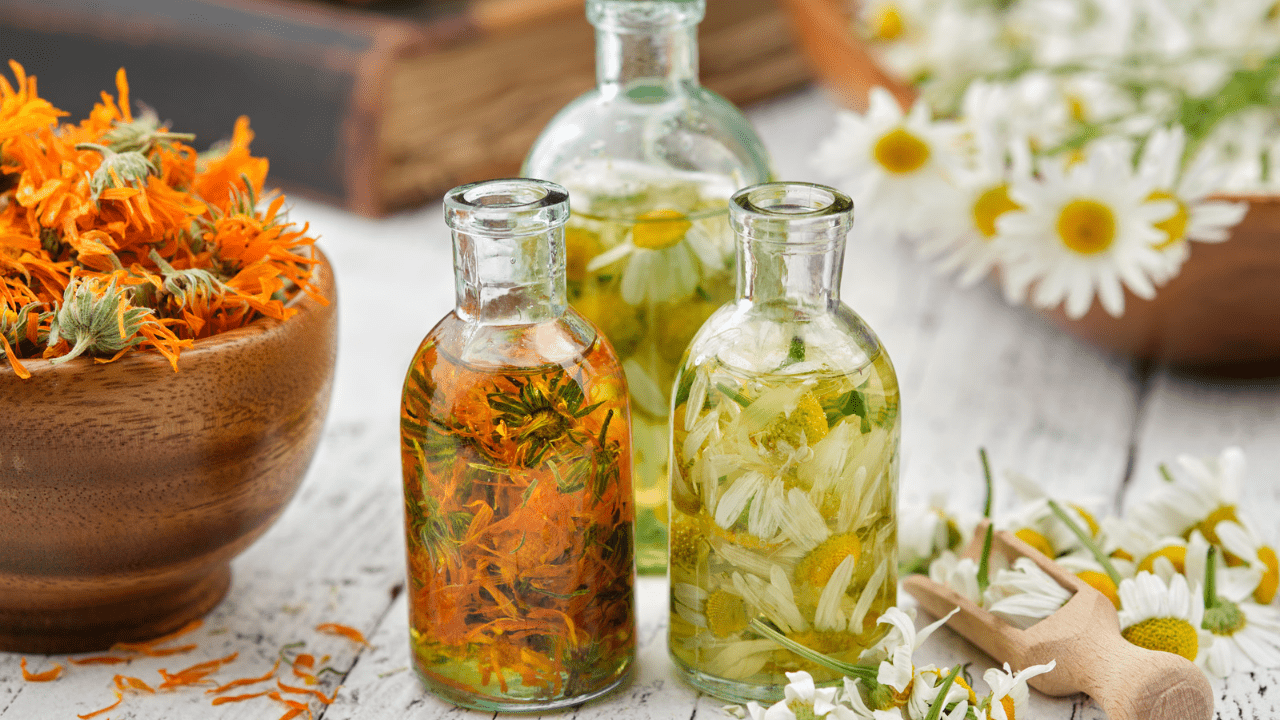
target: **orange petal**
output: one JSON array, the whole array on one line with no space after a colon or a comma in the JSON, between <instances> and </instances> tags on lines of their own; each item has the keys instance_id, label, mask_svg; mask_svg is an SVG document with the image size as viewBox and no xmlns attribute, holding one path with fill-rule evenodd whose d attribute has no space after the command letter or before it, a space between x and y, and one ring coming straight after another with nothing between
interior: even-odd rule
<instances>
[{"instance_id":1,"label":"orange petal","mask_svg":"<svg viewBox=\"0 0 1280 720\"><path fill-rule=\"evenodd\" d=\"M60 676L63 668L60 664L56 664L49 670L38 673L30 673L27 668L27 659L22 657L20 664L24 681L32 682L47 682L55 680Z\"/></svg>"}]
</instances>

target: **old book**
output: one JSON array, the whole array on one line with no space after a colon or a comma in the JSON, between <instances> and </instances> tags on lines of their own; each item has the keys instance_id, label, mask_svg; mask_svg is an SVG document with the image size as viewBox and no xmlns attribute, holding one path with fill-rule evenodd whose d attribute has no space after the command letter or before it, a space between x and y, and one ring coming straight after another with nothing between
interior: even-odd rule
<instances>
[{"instance_id":1,"label":"old book","mask_svg":"<svg viewBox=\"0 0 1280 720\"><path fill-rule=\"evenodd\" d=\"M583 14L582 0L474 0L382 3L348 6L277 0L0 0L0 53L17 60L38 77L41 94L79 119L102 90L112 91L115 68L126 67L134 99L149 104L176 129L197 133L197 148L229 136L237 115L249 115L256 134L253 151L271 159L271 183L374 216L437 199L444 190L463 182L514 174L536 135L558 109L594 84L594 34ZM711 0L700 31L702 78L706 85L738 103L747 103L804 84L810 73L791 42L785 17L772 0Z\"/></svg>"}]
</instances>

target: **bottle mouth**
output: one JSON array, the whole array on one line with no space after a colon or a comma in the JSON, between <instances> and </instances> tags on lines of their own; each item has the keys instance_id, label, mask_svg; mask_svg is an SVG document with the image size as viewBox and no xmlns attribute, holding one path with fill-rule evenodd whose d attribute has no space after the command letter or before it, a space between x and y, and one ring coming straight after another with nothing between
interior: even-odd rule
<instances>
[{"instance_id":1,"label":"bottle mouth","mask_svg":"<svg viewBox=\"0 0 1280 720\"><path fill-rule=\"evenodd\" d=\"M444 197L445 219L449 227L455 231L470 234L501 236L519 236L544 233L563 225L569 217L569 196L567 190L558 184L543 180L523 178L510 178L483 181L460 186L449 191Z\"/></svg>"},{"instance_id":2,"label":"bottle mouth","mask_svg":"<svg viewBox=\"0 0 1280 720\"><path fill-rule=\"evenodd\" d=\"M589 22L598 29L617 32L648 32L660 29L693 25L701 21L705 13L705 0L587 0L586 12Z\"/></svg>"},{"instance_id":3,"label":"bottle mouth","mask_svg":"<svg viewBox=\"0 0 1280 720\"><path fill-rule=\"evenodd\" d=\"M852 226L853 216L853 204L849 196L831 187L812 183L794 182L775 182L750 186L735 193L730 200L730 217L735 231L750 240L796 245L829 245L843 240Z\"/></svg>"}]
</instances>

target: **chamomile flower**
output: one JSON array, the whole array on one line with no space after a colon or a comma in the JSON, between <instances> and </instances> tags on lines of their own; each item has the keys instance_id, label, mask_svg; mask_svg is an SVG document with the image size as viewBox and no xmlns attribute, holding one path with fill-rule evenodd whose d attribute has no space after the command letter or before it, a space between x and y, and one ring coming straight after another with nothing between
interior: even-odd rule
<instances>
[{"instance_id":1,"label":"chamomile flower","mask_svg":"<svg viewBox=\"0 0 1280 720\"><path fill-rule=\"evenodd\" d=\"M835 701L839 688L817 688L810 674L802 671L785 673L789 682L784 688L784 699L765 709L755 702L747 703L748 712L752 720L814 720L828 716L837 707Z\"/></svg>"},{"instance_id":2,"label":"chamomile flower","mask_svg":"<svg viewBox=\"0 0 1280 720\"><path fill-rule=\"evenodd\" d=\"M950 551L944 551L929 565L928 575L931 580L949 588L978 605L982 605L982 593L977 582L978 565L971 558L960 558ZM993 555L992 560L996 559L997 555Z\"/></svg>"},{"instance_id":3,"label":"chamomile flower","mask_svg":"<svg viewBox=\"0 0 1280 720\"><path fill-rule=\"evenodd\" d=\"M1121 601L1119 616L1122 636L1131 643L1149 649L1175 653L1193 661L1213 643L1213 636L1201 629L1204 616L1204 600L1200 593L1192 591L1184 575L1174 574L1168 583L1148 572L1140 572L1135 578L1122 580L1119 590Z\"/></svg>"},{"instance_id":4,"label":"chamomile flower","mask_svg":"<svg viewBox=\"0 0 1280 720\"><path fill-rule=\"evenodd\" d=\"M814 162L826 175L846 180L857 205L864 209L860 223L870 233L904 231L909 235L930 226L928 213L919 212L921 208L930 207L939 194L953 192L945 177L959 130L950 122L934 122L925 103L919 100L906 115L888 90L877 87L870 92L867 114L842 113L837 116L837 130L820 147Z\"/></svg>"},{"instance_id":5,"label":"chamomile flower","mask_svg":"<svg viewBox=\"0 0 1280 720\"><path fill-rule=\"evenodd\" d=\"M1172 481L1162 484L1144 501L1131 508L1128 515L1134 522L1157 536L1181 536L1193 527L1198 527L1210 542L1217 543L1217 537L1214 528L1221 520L1239 520L1236 513L1245 467L1245 455L1239 447L1228 447L1216 458L1199 458L1187 455L1179 456L1178 463L1184 472L1173 476Z\"/></svg>"},{"instance_id":6,"label":"chamomile flower","mask_svg":"<svg viewBox=\"0 0 1280 720\"><path fill-rule=\"evenodd\" d=\"M946 495L939 493L932 495L928 504L904 502L899 506L898 539L899 566L906 568L923 568L945 551L956 549L964 540L968 534L964 528L972 524L946 509Z\"/></svg>"},{"instance_id":7,"label":"chamomile flower","mask_svg":"<svg viewBox=\"0 0 1280 720\"><path fill-rule=\"evenodd\" d=\"M1235 558L1244 563L1246 567L1259 573L1260 577L1256 585L1251 592L1253 599L1260 604L1267 605L1275 599L1280 582L1280 566L1275 549L1260 538L1258 533L1244 517L1238 522L1226 520L1218 522L1214 528L1223 549Z\"/></svg>"},{"instance_id":8,"label":"chamomile flower","mask_svg":"<svg viewBox=\"0 0 1280 720\"><path fill-rule=\"evenodd\" d=\"M590 260L585 269L593 273L625 260L626 264L621 270L621 297L630 305L676 301L693 295L706 272L719 271L726 266L727 258L720 248L698 225L695 221L678 210L660 209L642 213L622 242Z\"/></svg>"},{"instance_id":9,"label":"chamomile flower","mask_svg":"<svg viewBox=\"0 0 1280 720\"><path fill-rule=\"evenodd\" d=\"M1166 235L1157 246L1167 263L1166 273L1158 281L1174 276L1189 253L1186 241L1221 242L1228 238L1230 229L1240 222L1248 210L1248 203L1209 199L1221 187L1222 173L1217 171L1210 153L1201 153L1184 169L1180 168L1185 146L1185 130L1179 125L1156 130L1148 136L1137 171L1148 177L1154 186L1149 198L1173 201L1174 212L1154 226Z\"/></svg>"},{"instance_id":10,"label":"chamomile flower","mask_svg":"<svg viewBox=\"0 0 1280 720\"><path fill-rule=\"evenodd\" d=\"M1029 679L1052 671L1056 666L1056 661L1051 661L1047 664L1030 666L1014 674L1008 663L1003 664L1003 669L991 668L984 673L983 678L991 689L990 702L990 717L994 720L1020 720L1027 717L1030 701L1030 695L1027 685Z\"/></svg>"},{"instance_id":11,"label":"chamomile flower","mask_svg":"<svg viewBox=\"0 0 1280 720\"><path fill-rule=\"evenodd\" d=\"M1151 182L1133 170L1131 145L1123 141L1098 141L1087 147L1084 161L1074 162L1060 155L1041 162L1039 176L1015 178L1008 195L1020 208L1001 215L997 223L1011 297L1021 297L1027 289L1034 304L1047 308L1063 303L1068 317L1077 318L1085 314L1096 296L1106 311L1117 317L1124 312L1124 288L1145 299L1155 296L1152 274L1159 276L1165 264L1155 247L1165 236L1153 225L1173 214L1172 202L1150 200Z\"/></svg>"},{"instance_id":12,"label":"chamomile flower","mask_svg":"<svg viewBox=\"0 0 1280 720\"><path fill-rule=\"evenodd\" d=\"M1013 568L996 572L992 582L984 595L984 607L1007 622L1021 629L1026 629L1060 609L1072 597L1072 592L1064 588L1028 558L1020 557L1014 561Z\"/></svg>"},{"instance_id":13,"label":"chamomile flower","mask_svg":"<svg viewBox=\"0 0 1280 720\"><path fill-rule=\"evenodd\" d=\"M1202 627L1214 636L1214 641L1211 647L1197 659L1198 663L1211 674L1221 677L1259 667L1266 668L1280 667L1280 611L1252 601L1253 586L1259 573L1246 567L1226 567L1226 562L1213 562L1210 547L1198 531L1193 531L1188 550L1187 575L1192 584L1204 588L1204 613Z\"/></svg>"}]
</instances>

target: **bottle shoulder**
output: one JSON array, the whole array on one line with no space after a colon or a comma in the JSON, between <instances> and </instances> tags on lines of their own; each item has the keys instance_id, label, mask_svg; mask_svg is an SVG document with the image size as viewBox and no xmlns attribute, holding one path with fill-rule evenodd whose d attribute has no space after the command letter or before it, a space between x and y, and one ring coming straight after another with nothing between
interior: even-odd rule
<instances>
[{"instance_id":1,"label":"bottle shoulder","mask_svg":"<svg viewBox=\"0 0 1280 720\"><path fill-rule=\"evenodd\" d=\"M594 159L629 160L657 167L716 174L734 178L737 187L768 181L772 171L768 154L751 124L734 105L717 94L699 86L688 86L657 99L638 102L623 93L607 94L595 88L568 104L548 123L527 154L521 174L561 182L575 164Z\"/></svg>"},{"instance_id":2,"label":"bottle shoulder","mask_svg":"<svg viewBox=\"0 0 1280 720\"><path fill-rule=\"evenodd\" d=\"M480 323L451 312L437 323L421 342L415 355L415 362L425 354L434 353L448 357L451 362L487 372L516 372L559 366L568 369L577 367L586 372L621 374L620 365L615 352L595 326L570 307L559 317L544 322L518 325L500 325ZM584 367L585 358L592 358L591 367Z\"/></svg>"},{"instance_id":3,"label":"bottle shoulder","mask_svg":"<svg viewBox=\"0 0 1280 720\"><path fill-rule=\"evenodd\" d=\"M691 341L686 363L691 366L710 364L725 365L753 375L856 374L873 373L884 378L880 381L896 387L896 375L891 361L879 337L869 325L847 305L839 303L833 308L812 312L783 303L761 304L742 299L723 306L710 317Z\"/></svg>"}]
</instances>

